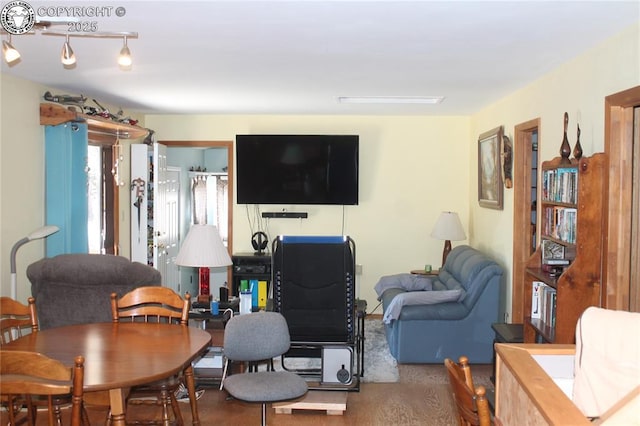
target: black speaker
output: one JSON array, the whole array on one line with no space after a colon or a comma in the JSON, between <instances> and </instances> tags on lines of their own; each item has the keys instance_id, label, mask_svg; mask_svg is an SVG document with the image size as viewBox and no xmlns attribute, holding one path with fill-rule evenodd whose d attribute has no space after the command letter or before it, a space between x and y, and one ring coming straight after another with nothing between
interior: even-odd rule
<instances>
[{"instance_id":1,"label":"black speaker","mask_svg":"<svg viewBox=\"0 0 640 426\"><path fill-rule=\"evenodd\" d=\"M256 250L256 254L263 254L263 252L267 246L268 242L268 236L263 232L260 231L253 234L251 243L254 250Z\"/></svg>"}]
</instances>

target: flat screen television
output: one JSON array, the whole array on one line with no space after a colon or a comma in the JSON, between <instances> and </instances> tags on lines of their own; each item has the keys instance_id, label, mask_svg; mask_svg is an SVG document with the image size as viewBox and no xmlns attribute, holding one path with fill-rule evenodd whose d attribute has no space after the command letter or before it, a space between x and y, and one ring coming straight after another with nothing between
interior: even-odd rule
<instances>
[{"instance_id":1,"label":"flat screen television","mask_svg":"<svg viewBox=\"0 0 640 426\"><path fill-rule=\"evenodd\" d=\"M236 135L236 152L237 204L293 204L358 205L358 195L359 135Z\"/></svg>"}]
</instances>

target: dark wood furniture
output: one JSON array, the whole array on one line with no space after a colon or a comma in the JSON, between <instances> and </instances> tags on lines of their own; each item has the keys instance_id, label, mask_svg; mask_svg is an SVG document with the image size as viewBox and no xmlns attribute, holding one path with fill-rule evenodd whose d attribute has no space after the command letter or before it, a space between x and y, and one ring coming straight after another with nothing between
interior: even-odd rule
<instances>
[{"instance_id":1,"label":"dark wood furniture","mask_svg":"<svg viewBox=\"0 0 640 426\"><path fill-rule=\"evenodd\" d=\"M184 327L188 327L188 319L190 304L190 295L187 293L184 299L170 288L155 286L138 287L118 299L116 292L111 295L111 303L112 319L113 323L126 322L148 322L174 324ZM149 401L148 397L155 397L155 403L162 407L161 422L145 421L145 424L167 424L169 420L169 407L171 407L175 421L179 424L183 424L180 408L175 396L176 391L181 383L181 375L173 375L164 379L132 388L127 399L127 404L143 404L148 405ZM194 400L190 400L192 410L197 410Z\"/></svg>"},{"instance_id":2,"label":"dark wood furniture","mask_svg":"<svg viewBox=\"0 0 640 426\"><path fill-rule=\"evenodd\" d=\"M125 390L133 386L145 384L183 372L189 394L193 397L195 393L193 370L191 364L208 346L212 337L204 331L196 328L154 323L92 323L52 328L28 335L3 346L2 350L13 350L36 351L58 360L66 365L71 366L79 352L85 359L85 375L84 392L109 391L111 422L113 426L125 426ZM193 426L201 425L196 409L193 419ZM193 404L198 403L192 398Z\"/></svg>"},{"instance_id":3,"label":"dark wood furniture","mask_svg":"<svg viewBox=\"0 0 640 426\"><path fill-rule=\"evenodd\" d=\"M495 343L524 343L523 332L524 324L495 323L491 325L495 333L493 356L493 373L490 379L495 385L496 365L496 360Z\"/></svg>"},{"instance_id":4,"label":"dark wood furniture","mask_svg":"<svg viewBox=\"0 0 640 426\"><path fill-rule=\"evenodd\" d=\"M601 152L590 157L570 160L559 157L542 163L542 172L563 169L573 169L577 175L577 184L575 188L577 195L575 202L557 201L542 194L539 208L541 212L541 241L547 240L564 248L565 257L570 259L570 264L558 275L551 274L544 268L542 250L540 245L527 263L523 279L524 342L529 343L539 342L569 344L575 342L575 329L579 316L588 306L601 306L602 264L605 229L604 222L606 155ZM555 317L550 320L531 318L532 294L532 286L536 280L556 290L556 302ZM570 238L565 238L549 229L545 229L545 223L554 222L548 215L553 215L563 209L575 209L576 213L575 229L569 231L575 233L575 242Z\"/></svg>"},{"instance_id":5,"label":"dark wood furniture","mask_svg":"<svg viewBox=\"0 0 640 426\"><path fill-rule=\"evenodd\" d=\"M43 395L52 396L62 396L71 394L71 426L82 426L83 402L84 358L80 355L74 358L73 367L66 366L58 360L52 359L40 353L28 351L2 351L0 353L0 391L3 395L21 395L25 397L27 405L28 424L35 424L35 416L37 408L32 402L32 398ZM48 404L48 425L53 426L58 423L59 419L56 413L59 409L51 397ZM13 410L9 410L9 424L16 425Z\"/></svg>"}]
</instances>

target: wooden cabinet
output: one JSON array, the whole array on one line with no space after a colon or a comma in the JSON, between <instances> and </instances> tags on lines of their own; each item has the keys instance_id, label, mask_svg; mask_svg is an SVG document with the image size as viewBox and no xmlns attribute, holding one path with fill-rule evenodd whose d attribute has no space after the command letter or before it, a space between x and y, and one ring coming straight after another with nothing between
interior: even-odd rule
<instances>
[{"instance_id":1,"label":"wooden cabinet","mask_svg":"<svg viewBox=\"0 0 640 426\"><path fill-rule=\"evenodd\" d=\"M542 180L539 208L541 212L540 235L540 244L527 263L523 282L524 335L524 342L556 343L569 344L575 342L575 328L579 317L588 306L601 306L601 291L603 243L605 233L604 214L606 175L606 154L598 153L590 157L570 160L558 157L542 164ZM534 301L534 283L543 283L549 292L546 305L544 296ZM558 258L549 263L562 263L560 258L569 260L569 265L547 265L546 258Z\"/></svg>"}]
</instances>

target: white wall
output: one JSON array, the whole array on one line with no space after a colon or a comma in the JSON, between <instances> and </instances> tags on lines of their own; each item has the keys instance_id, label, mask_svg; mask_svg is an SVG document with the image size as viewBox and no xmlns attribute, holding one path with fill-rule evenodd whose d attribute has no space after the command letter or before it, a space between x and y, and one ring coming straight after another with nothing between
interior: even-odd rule
<instances>
[{"instance_id":1,"label":"white wall","mask_svg":"<svg viewBox=\"0 0 640 426\"><path fill-rule=\"evenodd\" d=\"M262 206L262 211L277 211L283 208L292 211L305 211L309 213L309 219L270 219L267 232L271 240L280 234L299 235L349 235L355 240L357 263L362 265L363 274L358 276L359 296L368 300L369 312L378 304L373 288L380 276L404 272L423 267L426 262L439 267L443 243L428 236L441 210L459 211L463 224L467 223L468 213L469 183L469 119L464 117L272 116L222 116L146 115L145 120L147 126L155 130L158 140L235 140L235 134L259 133L356 134L360 136L360 201L358 206ZM238 205L234 203L233 222L233 252L252 251L251 242L252 229L246 216L253 214L253 206Z\"/></svg>"}]
</instances>

